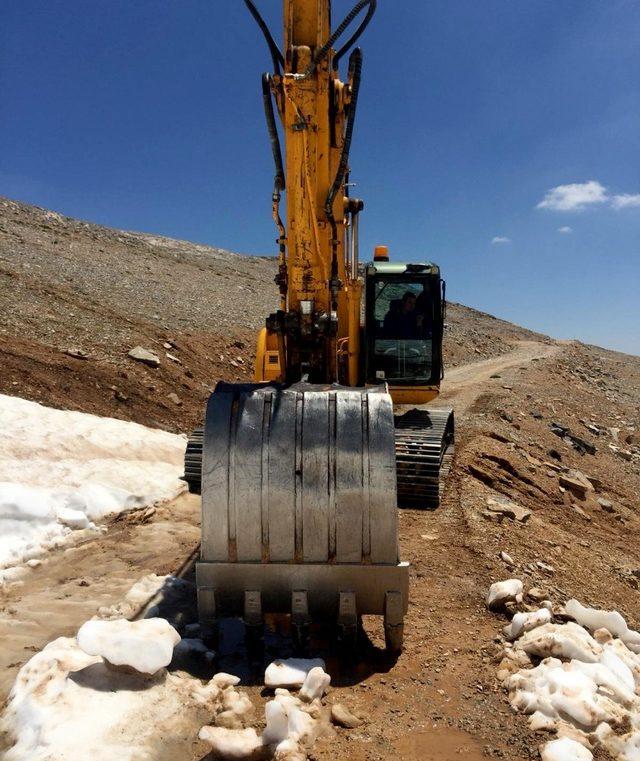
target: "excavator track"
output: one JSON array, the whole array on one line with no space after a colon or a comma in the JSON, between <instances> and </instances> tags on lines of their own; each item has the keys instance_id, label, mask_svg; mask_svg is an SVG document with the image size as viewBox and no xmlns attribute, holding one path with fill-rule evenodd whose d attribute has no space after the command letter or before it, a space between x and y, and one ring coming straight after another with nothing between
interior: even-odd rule
<instances>
[{"instance_id":1,"label":"excavator track","mask_svg":"<svg viewBox=\"0 0 640 761\"><path fill-rule=\"evenodd\" d=\"M412 409L401 415L395 416L395 439L398 507L405 508L434 510L439 507L454 454L454 414L452 409Z\"/></svg>"},{"instance_id":2,"label":"excavator track","mask_svg":"<svg viewBox=\"0 0 640 761\"><path fill-rule=\"evenodd\" d=\"M439 506L454 454L454 415L451 409L414 409L395 417L395 439L398 506L402 508L423 509L435 509ZM201 494L202 457L204 434L203 427L195 429L189 438L185 455L185 469L184 480L188 483L190 493Z\"/></svg>"}]
</instances>

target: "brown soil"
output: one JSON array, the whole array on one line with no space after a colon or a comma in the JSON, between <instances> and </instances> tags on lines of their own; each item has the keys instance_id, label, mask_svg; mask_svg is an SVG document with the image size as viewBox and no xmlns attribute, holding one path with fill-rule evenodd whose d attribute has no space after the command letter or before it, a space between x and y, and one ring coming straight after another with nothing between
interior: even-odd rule
<instances>
[{"instance_id":1,"label":"brown soil","mask_svg":"<svg viewBox=\"0 0 640 761\"><path fill-rule=\"evenodd\" d=\"M447 373L441 401L456 407L457 453L443 506L435 512L401 511L401 556L411 562L411 597L404 652L395 663L369 647L348 674L336 670L329 701L339 701L364 718L363 726L319 741L312 757L318 761L396 759L447 761L498 757L512 761L537 757L537 746L548 737L528 731L526 719L513 713L494 675L502 648L497 637L504 621L485 609L484 598L491 582L514 576L546 590L557 603L573 595L586 604L621 610L633 628L640 627L640 564L638 498L640 491L640 359L575 343L552 342L487 317L485 322L459 307L460 346L448 350L461 366ZM164 572L184 559L197 540L198 501L187 497L161 509L144 525L116 524L74 554L53 556L47 564L31 571L23 586L9 587L1 606L5 690L19 663L51 637L72 633L104 600L115 601L129 585L149 571ZM22 340L12 371L19 385L0 388L24 396L24 377L34 379L27 389L43 402L93 411L180 426L190 422L207 391L198 389L173 415L159 401L178 380L178 371L164 362L159 372L142 368L122 356L127 345L141 342L132 336L110 346L89 342L83 348L101 357L49 373L47 367L69 362L59 351L65 342L54 343L2 316L5 359ZM201 384L197 353L206 345L212 355L218 339L202 325L198 345L174 333L184 364ZM533 513L527 523L496 519L487 513L487 497L506 496ZM597 488L583 499L560 488L558 467L576 468L591 477ZM124 369L130 376L131 403L119 407L110 394L108 380ZM582 454L550 430L555 421L597 448L594 454ZM469 330L486 331L493 357L476 354ZM148 341L169 336L151 320L134 323ZM382 646L380 621L365 621L372 646ZM188 758L203 759L206 748L196 741ZM516 566L509 569L500 558L501 550L510 554ZM264 702L257 688L249 688L255 703ZM604 510L596 498L607 498L613 506ZM485 360L462 366L463 357ZM99 367L106 372L103 380L95 380ZM63 387L76 372L77 384ZM40 359L26 361L30 350ZM243 331L255 328L242 322ZM78 586L82 577L90 586Z\"/></svg>"}]
</instances>

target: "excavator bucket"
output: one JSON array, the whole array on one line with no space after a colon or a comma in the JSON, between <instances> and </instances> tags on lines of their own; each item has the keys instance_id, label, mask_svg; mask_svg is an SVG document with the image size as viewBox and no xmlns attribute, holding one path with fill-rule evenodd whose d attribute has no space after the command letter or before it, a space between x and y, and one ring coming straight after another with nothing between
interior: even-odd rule
<instances>
[{"instance_id":1,"label":"excavator bucket","mask_svg":"<svg viewBox=\"0 0 640 761\"><path fill-rule=\"evenodd\" d=\"M302 629L312 621L333 622L347 629L356 627L360 614L383 615L387 644L392 650L401 648L404 616L408 602L408 564L399 562L394 418L391 398L384 388L356 389L300 383L292 386L219 384L209 400L204 427L202 465L202 531L201 556L196 568L200 620L205 628L226 616L242 616L248 625L260 627L264 613L290 614L294 628Z\"/></svg>"}]
</instances>

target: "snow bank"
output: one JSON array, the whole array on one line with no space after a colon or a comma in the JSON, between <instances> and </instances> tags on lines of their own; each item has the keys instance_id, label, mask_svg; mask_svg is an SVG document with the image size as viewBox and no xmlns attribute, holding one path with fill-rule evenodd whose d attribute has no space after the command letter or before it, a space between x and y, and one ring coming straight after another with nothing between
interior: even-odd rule
<instances>
[{"instance_id":1,"label":"snow bank","mask_svg":"<svg viewBox=\"0 0 640 761\"><path fill-rule=\"evenodd\" d=\"M134 761L157 758L165 748L167 737L187 736L185 754L204 715L217 710L220 691L216 688L201 705L196 699L196 692L201 686L201 682L182 675L167 674L164 678L150 681L147 677L117 673L108 669L99 657L87 655L77 645L74 639L60 638L51 643L22 667L11 692L7 707L0 720L0 731L4 731L13 744L3 757L7 761L64 761L71 759L89 758L93 761Z\"/></svg>"},{"instance_id":2,"label":"snow bank","mask_svg":"<svg viewBox=\"0 0 640 761\"><path fill-rule=\"evenodd\" d=\"M163 667L181 650L200 652L206 649L199 640L182 640L165 619L144 619L136 622L92 620L81 626L77 639L61 638L49 644L21 667L0 720L0 729L9 744L2 761L65 761L89 758L93 761L135 761L165 757L169 740L172 758L190 757L196 735L225 759L272 757L279 761L305 761L320 732L329 731L328 710L320 703L331 679L314 661L297 662L292 671L305 673L301 696L292 695L287 689L276 688L274 698L265 704L265 728L261 736L248 724L255 710L250 699L237 688L239 677L220 672L205 683L182 672L167 672ZM113 664L125 665L135 670L114 670Z\"/></svg>"},{"instance_id":3,"label":"snow bank","mask_svg":"<svg viewBox=\"0 0 640 761\"><path fill-rule=\"evenodd\" d=\"M530 715L531 729L557 732L559 739L548 743L540 750L543 761L587 760L592 758L591 750L601 745L614 759L621 761L640 761L640 655L635 651L638 633L629 629L623 617L617 611L601 611L584 607L577 600L570 600L564 611L579 622L556 623L544 620L539 611L520 612L515 615L510 626L505 628L505 637L516 640L511 644L506 641L504 657L499 667L498 676L509 692L509 700L517 711ZM530 661L531 656L541 660L535 667Z\"/></svg>"},{"instance_id":4,"label":"snow bank","mask_svg":"<svg viewBox=\"0 0 640 761\"><path fill-rule=\"evenodd\" d=\"M0 395L0 569L7 569L22 563L63 541L72 530L91 528L105 515L148 505L160 500L173 498L186 488L180 479L186 438L132 423L76 412L55 410L20 398Z\"/></svg>"},{"instance_id":5,"label":"snow bank","mask_svg":"<svg viewBox=\"0 0 640 761\"><path fill-rule=\"evenodd\" d=\"M252 702L235 688L240 679L221 672L205 683L182 672L169 673L162 669L151 678L145 673L171 658L173 645L181 639L164 619L146 619L136 622L90 621L83 625L77 639L89 652L85 652L75 639L61 638L49 644L20 669L0 721L0 733L5 733L10 746L2 757L4 761L65 761L89 758L93 761L142 761L166 756L168 742L174 758L190 757L194 740L203 723L212 718L218 726L213 728L222 744L221 732L226 732L231 744L239 742L227 724L251 737L256 731L243 729L253 710ZM114 671L103 659L104 654L114 663L126 652L126 665L136 666L133 672ZM161 660L155 657L163 650ZM231 751L224 757L234 757ZM125 626L124 635L118 630Z\"/></svg>"}]
</instances>

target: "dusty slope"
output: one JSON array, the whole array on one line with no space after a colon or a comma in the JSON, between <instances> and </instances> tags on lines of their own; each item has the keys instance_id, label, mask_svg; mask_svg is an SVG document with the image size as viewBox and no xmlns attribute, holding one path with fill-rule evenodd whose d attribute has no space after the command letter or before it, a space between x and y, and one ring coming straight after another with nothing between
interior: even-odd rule
<instances>
[{"instance_id":1,"label":"dusty slope","mask_svg":"<svg viewBox=\"0 0 640 761\"><path fill-rule=\"evenodd\" d=\"M0 356L4 370L0 377L0 391L51 404L185 431L197 421L208 393L218 379L234 380L250 378L256 332L277 303L273 259L236 255L219 249L143 234L123 232L71 219L50 211L0 198ZM449 307L445 361L447 366L498 355L509 349L513 340L542 337L483 313L454 304ZM127 358L127 351L138 344L159 353L163 361L159 369L148 368ZM66 353L82 350L90 359L78 359ZM178 394L179 405L168 394ZM169 352L179 363L165 356Z\"/></svg>"}]
</instances>

